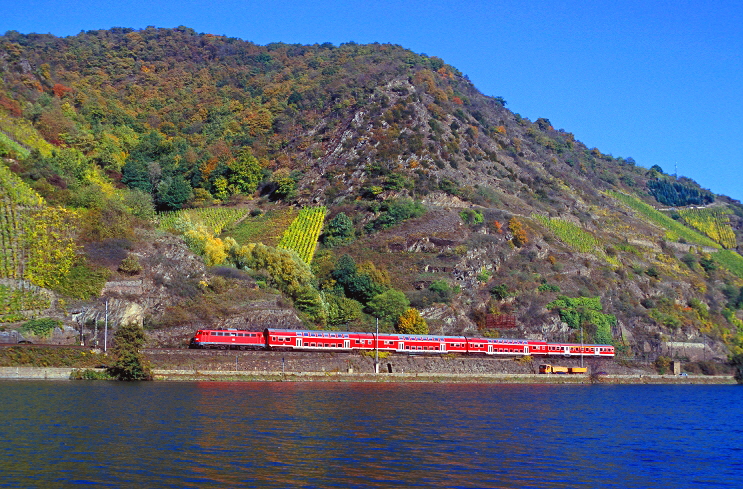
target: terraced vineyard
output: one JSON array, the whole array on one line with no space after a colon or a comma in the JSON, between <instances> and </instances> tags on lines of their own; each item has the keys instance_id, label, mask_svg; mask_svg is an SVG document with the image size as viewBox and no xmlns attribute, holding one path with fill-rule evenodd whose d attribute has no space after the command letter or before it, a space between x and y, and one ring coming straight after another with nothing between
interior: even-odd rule
<instances>
[{"instance_id":1,"label":"terraced vineyard","mask_svg":"<svg viewBox=\"0 0 743 489\"><path fill-rule=\"evenodd\" d=\"M558 218L552 218L541 215L535 214L531 216L546 226L562 241L569 246L581 252L586 253L594 252L600 245L598 239L590 233L582 229L574 223Z\"/></svg>"},{"instance_id":2,"label":"terraced vineyard","mask_svg":"<svg viewBox=\"0 0 743 489\"><path fill-rule=\"evenodd\" d=\"M731 250L723 250L710 254L713 260L737 276L743 279L743 256Z\"/></svg>"},{"instance_id":3,"label":"terraced vineyard","mask_svg":"<svg viewBox=\"0 0 743 489\"><path fill-rule=\"evenodd\" d=\"M159 229L170 231L183 231L186 223L193 225L202 225L208 229L212 234L217 235L221 233L226 227L242 218L247 214L248 210L244 208L230 208L212 207L214 208L192 209L185 209L159 214Z\"/></svg>"},{"instance_id":4,"label":"terraced vineyard","mask_svg":"<svg viewBox=\"0 0 743 489\"><path fill-rule=\"evenodd\" d=\"M7 168L4 164L0 164L0 278L22 278L25 259L23 238L25 226L24 222L29 211L40 208L44 203L43 199Z\"/></svg>"},{"instance_id":5,"label":"terraced vineyard","mask_svg":"<svg viewBox=\"0 0 743 489\"><path fill-rule=\"evenodd\" d=\"M278 248L295 251L300 258L307 264L311 263L323 225L324 220L327 210L325 206L317 207L306 207L302 209L296 219L292 222L284 233L281 240L278 245Z\"/></svg>"},{"instance_id":6,"label":"terraced vineyard","mask_svg":"<svg viewBox=\"0 0 743 489\"><path fill-rule=\"evenodd\" d=\"M709 208L699 208L681 209L677 210L678 214L683 218L686 223L703 233L727 249L735 248L737 244L735 234L730 224L729 215L731 212L727 207L713 207Z\"/></svg>"},{"instance_id":7,"label":"terraced vineyard","mask_svg":"<svg viewBox=\"0 0 743 489\"><path fill-rule=\"evenodd\" d=\"M670 240L676 240L683 238L689 243L716 248L722 248L719 244L708 237L685 226L669 217L633 196L615 191L606 191L608 195L618 200L650 221L659 226L667 230L666 237Z\"/></svg>"}]
</instances>

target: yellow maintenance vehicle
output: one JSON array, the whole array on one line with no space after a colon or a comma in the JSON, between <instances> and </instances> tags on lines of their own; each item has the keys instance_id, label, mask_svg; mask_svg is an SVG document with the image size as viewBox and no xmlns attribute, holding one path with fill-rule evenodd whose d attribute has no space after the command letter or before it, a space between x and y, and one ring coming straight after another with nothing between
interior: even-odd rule
<instances>
[{"instance_id":1,"label":"yellow maintenance vehicle","mask_svg":"<svg viewBox=\"0 0 743 489\"><path fill-rule=\"evenodd\" d=\"M587 367L575 367L555 366L548 364L543 364L539 366L539 374L586 374L588 369Z\"/></svg>"}]
</instances>

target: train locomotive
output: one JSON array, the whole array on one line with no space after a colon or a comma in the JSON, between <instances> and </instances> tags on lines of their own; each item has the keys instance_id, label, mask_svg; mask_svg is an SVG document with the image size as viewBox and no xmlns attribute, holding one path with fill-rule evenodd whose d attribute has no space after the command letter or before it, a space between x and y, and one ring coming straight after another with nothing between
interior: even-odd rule
<instances>
[{"instance_id":1,"label":"train locomotive","mask_svg":"<svg viewBox=\"0 0 743 489\"><path fill-rule=\"evenodd\" d=\"M415 335L392 333L349 332L310 330L294 330L267 328L262 331L253 331L234 329L201 329L196 332L190 343L189 348L291 351L377 351L410 354L428 354L432 355L454 353L470 355L515 356L523 355L544 356L569 356L614 357L616 351L612 345L551 342L536 340L475 337L461 336Z\"/></svg>"}]
</instances>

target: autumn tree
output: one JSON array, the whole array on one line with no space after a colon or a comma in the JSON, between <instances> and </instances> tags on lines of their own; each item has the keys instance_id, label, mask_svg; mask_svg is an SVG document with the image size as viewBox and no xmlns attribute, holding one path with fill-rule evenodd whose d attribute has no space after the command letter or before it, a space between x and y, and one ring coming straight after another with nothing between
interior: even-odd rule
<instances>
[{"instance_id":1,"label":"autumn tree","mask_svg":"<svg viewBox=\"0 0 743 489\"><path fill-rule=\"evenodd\" d=\"M421 316L418 310L414 308L409 308L398 318L396 328L398 333L405 334L417 334L422 335L429 334L429 329L427 323Z\"/></svg>"},{"instance_id":2,"label":"autumn tree","mask_svg":"<svg viewBox=\"0 0 743 489\"><path fill-rule=\"evenodd\" d=\"M521 247L525 245L528 241L528 236L524 227L522 223L516 217L512 217L509 221L509 228L513 236L512 240L513 244L517 247Z\"/></svg>"}]
</instances>

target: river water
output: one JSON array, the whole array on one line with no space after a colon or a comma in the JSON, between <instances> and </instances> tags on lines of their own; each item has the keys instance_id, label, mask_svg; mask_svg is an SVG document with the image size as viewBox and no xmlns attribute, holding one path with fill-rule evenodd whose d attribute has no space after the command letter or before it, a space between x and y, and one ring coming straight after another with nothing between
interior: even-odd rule
<instances>
[{"instance_id":1,"label":"river water","mask_svg":"<svg viewBox=\"0 0 743 489\"><path fill-rule=\"evenodd\" d=\"M408 384L283 383L159 383L0 381L0 487L33 487L246 488L370 488L393 487L480 488L743 488L743 431L741 418L743 386Z\"/></svg>"}]
</instances>

